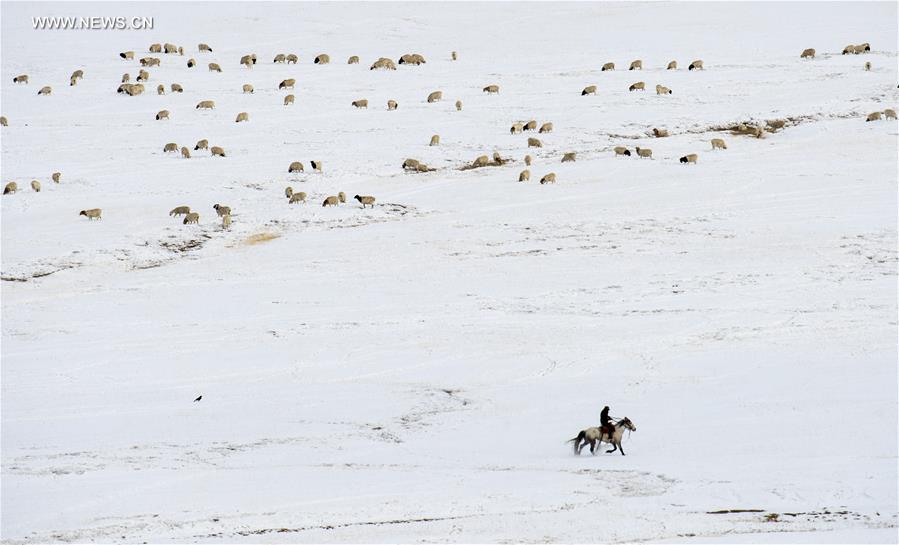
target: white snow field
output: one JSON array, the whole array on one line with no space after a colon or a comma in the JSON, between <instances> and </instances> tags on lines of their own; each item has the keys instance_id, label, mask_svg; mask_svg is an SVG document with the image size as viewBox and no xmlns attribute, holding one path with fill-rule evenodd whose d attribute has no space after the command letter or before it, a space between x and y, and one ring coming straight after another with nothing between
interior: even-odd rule
<instances>
[{"instance_id":1,"label":"white snow field","mask_svg":"<svg viewBox=\"0 0 899 545\"><path fill-rule=\"evenodd\" d=\"M535 542L897 542L897 121L864 121L869 113L897 107L897 3L226 3L2 3L2 182L17 181L21 191L2 196L2 543ZM597 422L603 404L636 424L619 453L574 456L568 439ZM33 30L31 16L153 16L153 30ZM124 72L136 77L149 44L182 44L185 56L161 54L140 97L115 93ZM758 139L713 129L739 122L788 119L786 128ZM372 61L422 53L427 64L371 72ZM340 191L377 197L373 209L355 202L324 208L321 201ZM509 134L513 121L553 122L553 133ZM512 163L468 170L458 168L496 150ZM182 204L200 212L199 225L186 225L167 213ZM619 145L653 149L653 159L614 156ZM233 225L225 231L212 208L217 202L232 207ZM401 170L404 158L420 159L435 170L418 174ZM192 147L202 138L226 150L224 159ZM287 204L286 186L308 193L308 204ZM517 183L526 153L534 157L530 182ZM162 150L169 141L193 150L190 160ZM868 54L840 55L845 44L871 43ZM157 84L181 83L184 93L156 95ZM272 63L277 53L297 53L297 65ZM103 208L100 222L78 215L87 208ZM252 70L237 63L248 52L259 56ZM284 78L297 78L294 91L277 90ZM303 161L305 173L287 174L291 161ZM725 138L728 150L710 150L714 137ZM651 138L652 127L669 129L669 138ZM330 65L312 64L318 53L330 53ZM84 69L83 81L67 85L73 70ZM687 153L699 153L698 164L679 164ZM527 149L527 137L540 137L544 147ZM433 90L443 90L442 102L425 103ZM206 99L217 101L215 110L194 109ZM694 59L704 59L705 70L686 70ZM670 86L673 95L656 95L655 84ZM626 70L633 59L643 59L643 71ZM553 171L558 183L537 183ZM799 58L811 46L817 58Z\"/></svg>"}]
</instances>

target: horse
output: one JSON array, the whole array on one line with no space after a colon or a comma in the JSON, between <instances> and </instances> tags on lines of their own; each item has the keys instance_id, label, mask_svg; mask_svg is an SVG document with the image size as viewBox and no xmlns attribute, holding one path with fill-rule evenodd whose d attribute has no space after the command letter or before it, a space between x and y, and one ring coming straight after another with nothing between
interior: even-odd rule
<instances>
[{"instance_id":1,"label":"horse","mask_svg":"<svg viewBox=\"0 0 899 545\"><path fill-rule=\"evenodd\" d=\"M614 431L611 435L602 431L601 427L591 427L581 431L578 436L567 441L574 444L574 454L580 455L582 449L588 442L590 445L590 452L595 455L597 444L604 442L611 444L614 447L606 452L612 453L620 449L621 455L625 455L621 442L622 436L625 429L636 432L636 428L627 416L626 417L613 424Z\"/></svg>"}]
</instances>

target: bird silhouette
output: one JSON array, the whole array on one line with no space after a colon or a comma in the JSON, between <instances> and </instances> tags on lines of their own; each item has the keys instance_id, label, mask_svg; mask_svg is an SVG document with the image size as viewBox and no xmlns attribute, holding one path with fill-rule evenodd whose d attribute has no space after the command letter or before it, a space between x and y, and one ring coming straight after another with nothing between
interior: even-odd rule
<instances>
[{"instance_id":1,"label":"bird silhouette","mask_svg":"<svg viewBox=\"0 0 899 545\"><path fill-rule=\"evenodd\" d=\"M199 402L202 398L203 396L201 395L199 396L195 399L194 398L194 402Z\"/></svg>"}]
</instances>

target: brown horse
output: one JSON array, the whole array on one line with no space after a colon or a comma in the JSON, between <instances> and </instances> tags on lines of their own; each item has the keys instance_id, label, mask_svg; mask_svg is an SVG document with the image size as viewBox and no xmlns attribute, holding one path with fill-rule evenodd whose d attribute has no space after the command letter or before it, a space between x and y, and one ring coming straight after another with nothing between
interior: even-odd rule
<instances>
[{"instance_id":1,"label":"brown horse","mask_svg":"<svg viewBox=\"0 0 899 545\"><path fill-rule=\"evenodd\" d=\"M613 432L610 434L604 431L599 427L591 427L581 431L577 437L569 440L574 446L574 454L580 455L582 448L590 443L590 452L595 455L597 444L604 442L611 444L614 447L606 452L612 453L620 449L621 454L625 455L621 442L622 436L625 429L632 431L637 431L632 422L626 417L613 424Z\"/></svg>"}]
</instances>

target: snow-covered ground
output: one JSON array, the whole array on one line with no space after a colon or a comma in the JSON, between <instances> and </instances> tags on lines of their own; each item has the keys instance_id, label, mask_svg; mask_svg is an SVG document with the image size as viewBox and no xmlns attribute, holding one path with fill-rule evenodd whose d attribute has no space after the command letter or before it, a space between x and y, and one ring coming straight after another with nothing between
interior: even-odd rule
<instances>
[{"instance_id":1,"label":"snow-covered ground","mask_svg":"<svg viewBox=\"0 0 899 545\"><path fill-rule=\"evenodd\" d=\"M24 188L2 201L2 542L634 542L897 542L897 122L864 122L868 112L897 107L897 3L358 4L236 3L35 4L2 3L2 180ZM565 441L595 423L604 404L636 423L619 453L575 457ZM32 30L31 16L154 16L153 31ZM153 42L183 44L186 56L162 55L142 97L116 95L122 73L137 77L138 62L119 59L118 52L133 49L139 59ZM734 122L791 119L786 129L757 140L711 129ZM202 138L227 150L225 159L197 150L189 161L161 151L168 141L192 148ZM321 208L322 198L338 193L376 195L377 206ZM427 64L370 72L374 59L422 53ZM554 122L552 134L509 134L513 121ZM459 167L496 150L511 164L463 171ZM200 225L184 225L167 212L182 204L200 211ZM613 156L617 145L651 147L654 160ZM284 108L280 80L296 77L296 105ZM212 207L216 202L232 206L234 223L223 231ZM310 194L307 205L287 205L287 185ZM534 156L530 183L516 183L526 152ZM424 160L433 172L403 173L405 158ZM867 55L839 55L845 44L871 43ZM156 96L156 84L178 82L185 93ZM297 65L272 64L276 53L299 54ZM79 210L102 207L102 221L88 221ZM251 71L237 64L247 52L259 55ZM80 67L85 79L71 88L67 77ZM544 148L527 150L527 136L540 136ZM213 112L193 108L205 98L217 101ZM728 150L710 151L713 137L725 138ZM548 171L559 175L556 185L536 183ZM686 153L699 153L696 166L677 162ZM286 173L296 159L305 163L305 174ZM331 65L312 64L317 53L330 53ZM428 105L426 95L441 89L445 100ZM670 138L651 138L652 127L668 128ZM814 61L798 58L807 46L819 51ZM705 71L686 70L693 59L704 59ZM647 92L627 92L635 81L646 81ZM31 75L28 86L11 83L21 72ZM672 88L672 96L655 95L656 83ZM598 85L596 97L579 95L586 85ZM153 119L162 108L172 111L169 122ZM480 88L496 83L502 91L488 96ZM309 160L323 161L323 173L311 172ZM367 97L367 111L349 104ZM639 57L643 71L626 70Z\"/></svg>"}]
</instances>

